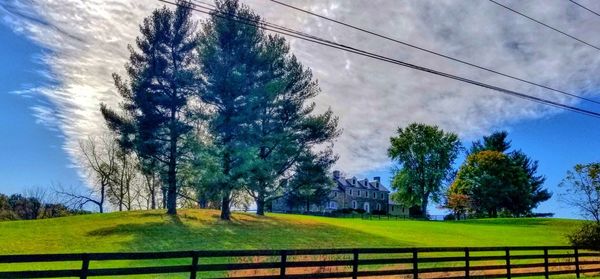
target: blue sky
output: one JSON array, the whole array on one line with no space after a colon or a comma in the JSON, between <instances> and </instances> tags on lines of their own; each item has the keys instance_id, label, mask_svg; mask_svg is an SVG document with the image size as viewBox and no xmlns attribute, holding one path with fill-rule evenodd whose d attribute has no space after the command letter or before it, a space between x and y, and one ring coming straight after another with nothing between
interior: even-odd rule
<instances>
[{"instance_id":1,"label":"blue sky","mask_svg":"<svg viewBox=\"0 0 600 279\"><path fill-rule=\"evenodd\" d=\"M160 3L131 0L108 0L96 2L66 1L60 3L48 0L30 1L8 0L0 4L0 108L0 192L13 193L32 187L48 187L52 183L85 187L72 163L77 154L77 140L103 132L103 127L98 108L100 101L116 107L118 100L112 87L111 72L122 73L128 55L126 45L133 42L138 31L137 25ZM541 205L538 212L556 212L559 217L577 217L577 213L558 202L557 185L573 164L600 161L598 119L545 108L539 105L506 97L475 87L291 39L291 49L302 62L312 69L324 92L315 99L318 111L330 107L340 118L340 125L344 132L336 143L335 150L340 156L337 168L357 177L379 176L389 182L390 163L386 156L387 145L396 128L414 122L434 124L460 135L465 145L495 130L507 130L515 148L521 149L539 162L541 174L547 177L546 185L555 195L552 200ZM407 1L400 5L395 1L381 0L379 5L371 5L365 1L288 0L293 4L397 38L406 39L415 44L553 87L599 100L600 56L596 50L512 15L490 3L466 1ZM267 20L395 58L572 105L583 105L562 96L466 67L301 14L279 6L267 5L261 0L242 0ZM512 7L594 43L597 35L591 26L600 26L600 19L566 1L558 0L508 1ZM600 2L584 1L590 7L600 11ZM583 106L594 111L600 107ZM27 94L10 93L25 90Z\"/></svg>"},{"instance_id":2,"label":"blue sky","mask_svg":"<svg viewBox=\"0 0 600 279\"><path fill-rule=\"evenodd\" d=\"M45 126L37 123L37 119L32 112L32 106L48 101L38 97L25 97L12 92L46 84L50 82L40 72L47 69L44 65L36 61L36 57L44 50L23 36L18 35L4 25L0 23L0 51L3 63L0 69L0 76L2 80L0 84L0 125L3 135L0 140L0 151L2 155L0 159L0 192L7 193L22 193L26 188L41 187L49 187L52 182L74 185L81 184L75 169L67 166L71 164L68 156L62 148L63 142L62 134L58 131L49 129Z\"/></svg>"}]
</instances>

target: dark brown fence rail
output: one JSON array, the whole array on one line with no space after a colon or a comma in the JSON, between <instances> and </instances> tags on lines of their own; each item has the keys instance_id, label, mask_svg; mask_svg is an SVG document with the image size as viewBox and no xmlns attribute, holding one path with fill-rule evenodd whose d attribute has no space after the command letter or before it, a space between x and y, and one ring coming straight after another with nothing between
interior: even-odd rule
<instances>
[{"instance_id":1,"label":"dark brown fence rail","mask_svg":"<svg viewBox=\"0 0 600 279\"><path fill-rule=\"evenodd\" d=\"M393 278L504 278L538 276L548 278L552 275L571 274L579 278L581 274L592 274L600 272L600 252L588 249L565 246L556 246L538 247L487 247L401 248L324 249L298 250L253 250L117 253L44 254L28 255L0 255L0 270L9 270L12 265L18 270L18 265L25 263L36 264L54 262L79 262L81 267L76 269L0 271L0 278L50 278L139 275L175 273L185 274L191 278L217 278L225 276L229 278L350 278L395 276ZM188 263L133 267L129 263L144 260L175 260ZM127 267L91 268L90 262L121 261L127 261ZM218 258L228 260L219 263Z\"/></svg>"}]
</instances>

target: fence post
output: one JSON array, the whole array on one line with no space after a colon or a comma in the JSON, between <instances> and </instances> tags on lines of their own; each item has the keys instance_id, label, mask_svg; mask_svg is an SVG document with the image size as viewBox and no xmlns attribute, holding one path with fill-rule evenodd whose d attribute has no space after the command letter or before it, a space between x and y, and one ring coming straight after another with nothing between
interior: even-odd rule
<instances>
[{"instance_id":1,"label":"fence post","mask_svg":"<svg viewBox=\"0 0 600 279\"><path fill-rule=\"evenodd\" d=\"M549 277L549 265L548 252L548 248L544 248L544 260L545 278L548 279Z\"/></svg>"},{"instance_id":2,"label":"fence post","mask_svg":"<svg viewBox=\"0 0 600 279\"><path fill-rule=\"evenodd\" d=\"M197 251L193 251L192 254L192 262L191 266L190 279L196 279L197 277L198 264L199 260L198 253Z\"/></svg>"},{"instance_id":3,"label":"fence post","mask_svg":"<svg viewBox=\"0 0 600 279\"><path fill-rule=\"evenodd\" d=\"M81 270L80 279L86 279L88 275L89 265L89 256L87 253L83 253L85 254L82 254L82 265Z\"/></svg>"},{"instance_id":4,"label":"fence post","mask_svg":"<svg viewBox=\"0 0 600 279\"><path fill-rule=\"evenodd\" d=\"M470 278L470 258L469 260L470 254L469 249L467 246L465 249L465 277L466 279Z\"/></svg>"},{"instance_id":5,"label":"fence post","mask_svg":"<svg viewBox=\"0 0 600 279\"><path fill-rule=\"evenodd\" d=\"M580 278L580 269L579 258L578 247L575 247L574 250L575 263L576 273L576 277L579 278Z\"/></svg>"},{"instance_id":6,"label":"fence post","mask_svg":"<svg viewBox=\"0 0 600 279\"><path fill-rule=\"evenodd\" d=\"M353 249L353 266L352 277L353 279L357 279L358 269L358 264L359 256L358 249Z\"/></svg>"},{"instance_id":7,"label":"fence post","mask_svg":"<svg viewBox=\"0 0 600 279\"><path fill-rule=\"evenodd\" d=\"M506 247L505 249L506 267L506 275L508 279L512 278L511 277L511 267L510 256L510 252L509 247Z\"/></svg>"},{"instance_id":8,"label":"fence post","mask_svg":"<svg viewBox=\"0 0 600 279\"><path fill-rule=\"evenodd\" d=\"M281 259L280 272L280 276L281 278L285 278L286 272L287 254L287 251L285 250L281 250Z\"/></svg>"},{"instance_id":9,"label":"fence post","mask_svg":"<svg viewBox=\"0 0 600 279\"><path fill-rule=\"evenodd\" d=\"M418 251L415 247L413 250L413 277L414 279L418 279L419 274L418 267Z\"/></svg>"}]
</instances>

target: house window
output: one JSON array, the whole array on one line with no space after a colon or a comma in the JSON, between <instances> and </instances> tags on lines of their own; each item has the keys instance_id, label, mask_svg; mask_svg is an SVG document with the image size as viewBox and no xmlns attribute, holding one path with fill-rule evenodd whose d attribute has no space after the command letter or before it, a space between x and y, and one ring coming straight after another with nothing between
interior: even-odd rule
<instances>
[{"instance_id":1,"label":"house window","mask_svg":"<svg viewBox=\"0 0 600 279\"><path fill-rule=\"evenodd\" d=\"M365 202L363 206L363 208L365 211L366 212L370 212L370 206L368 202Z\"/></svg>"},{"instance_id":2,"label":"house window","mask_svg":"<svg viewBox=\"0 0 600 279\"><path fill-rule=\"evenodd\" d=\"M384 197L384 193L381 193L381 198L383 201Z\"/></svg>"},{"instance_id":3,"label":"house window","mask_svg":"<svg viewBox=\"0 0 600 279\"><path fill-rule=\"evenodd\" d=\"M331 201L329 204L329 208L332 209L337 209L337 203L335 201Z\"/></svg>"},{"instance_id":4,"label":"house window","mask_svg":"<svg viewBox=\"0 0 600 279\"><path fill-rule=\"evenodd\" d=\"M333 193L333 197L336 198L337 197L337 193L335 190Z\"/></svg>"},{"instance_id":5,"label":"house window","mask_svg":"<svg viewBox=\"0 0 600 279\"><path fill-rule=\"evenodd\" d=\"M378 203L377 206L377 210L380 211L382 210L382 208L381 204Z\"/></svg>"},{"instance_id":6,"label":"house window","mask_svg":"<svg viewBox=\"0 0 600 279\"><path fill-rule=\"evenodd\" d=\"M391 211L394 211L394 205L391 206Z\"/></svg>"},{"instance_id":7,"label":"house window","mask_svg":"<svg viewBox=\"0 0 600 279\"><path fill-rule=\"evenodd\" d=\"M352 196L352 189L349 189L349 195Z\"/></svg>"},{"instance_id":8,"label":"house window","mask_svg":"<svg viewBox=\"0 0 600 279\"><path fill-rule=\"evenodd\" d=\"M376 196L376 192L373 192L373 197L375 200Z\"/></svg>"},{"instance_id":9,"label":"house window","mask_svg":"<svg viewBox=\"0 0 600 279\"><path fill-rule=\"evenodd\" d=\"M352 207L353 209L357 209L357 202L356 201L352 201Z\"/></svg>"}]
</instances>

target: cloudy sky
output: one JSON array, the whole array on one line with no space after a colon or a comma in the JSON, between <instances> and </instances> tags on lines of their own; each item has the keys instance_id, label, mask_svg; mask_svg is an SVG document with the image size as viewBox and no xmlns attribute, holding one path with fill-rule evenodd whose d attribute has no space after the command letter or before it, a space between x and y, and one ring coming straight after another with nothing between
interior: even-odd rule
<instances>
[{"instance_id":1,"label":"cloudy sky","mask_svg":"<svg viewBox=\"0 0 600 279\"><path fill-rule=\"evenodd\" d=\"M13 137L0 137L0 146L6 155L0 158L0 175L8 178L10 192L32 185L31 175L16 167L38 164L37 178L41 184L63 179L67 183L79 183L73 161L77 139L103 131L103 125L98 108L100 102L115 104L118 100L110 76L113 72L122 73L127 54L126 44L132 43L138 33L138 25L153 9L165 5L155 0L90 0L86 1L6 0L0 4L0 48L4 63L0 67L4 84L0 89L0 113L2 132ZM390 162L386 156L389 138L397 128L412 122L433 124L457 133L467 143L497 129L506 129L512 133L513 145L540 160L541 168L548 172L548 187L553 189L568 168L575 163L598 160L598 120L520 100L470 85L298 40L290 40L293 51L304 64L312 68L321 85L322 93L316 100L320 110L329 107L339 116L343 133L334 146L340 157L337 167L348 174L389 176ZM559 89L599 100L600 51L537 25L488 1L458 0L312 0L281 0L288 3L432 50ZM241 0L269 21L397 59L563 103L600 111L600 106L581 103L558 94L472 68L309 16L265 0ZM499 1L592 44L600 45L600 35L594 26L600 26L600 18L566 0ZM33 145L40 150L25 159L17 151ZM600 12L600 2L579 0L583 4ZM555 198L543 209L552 210L561 203Z\"/></svg>"}]
</instances>

